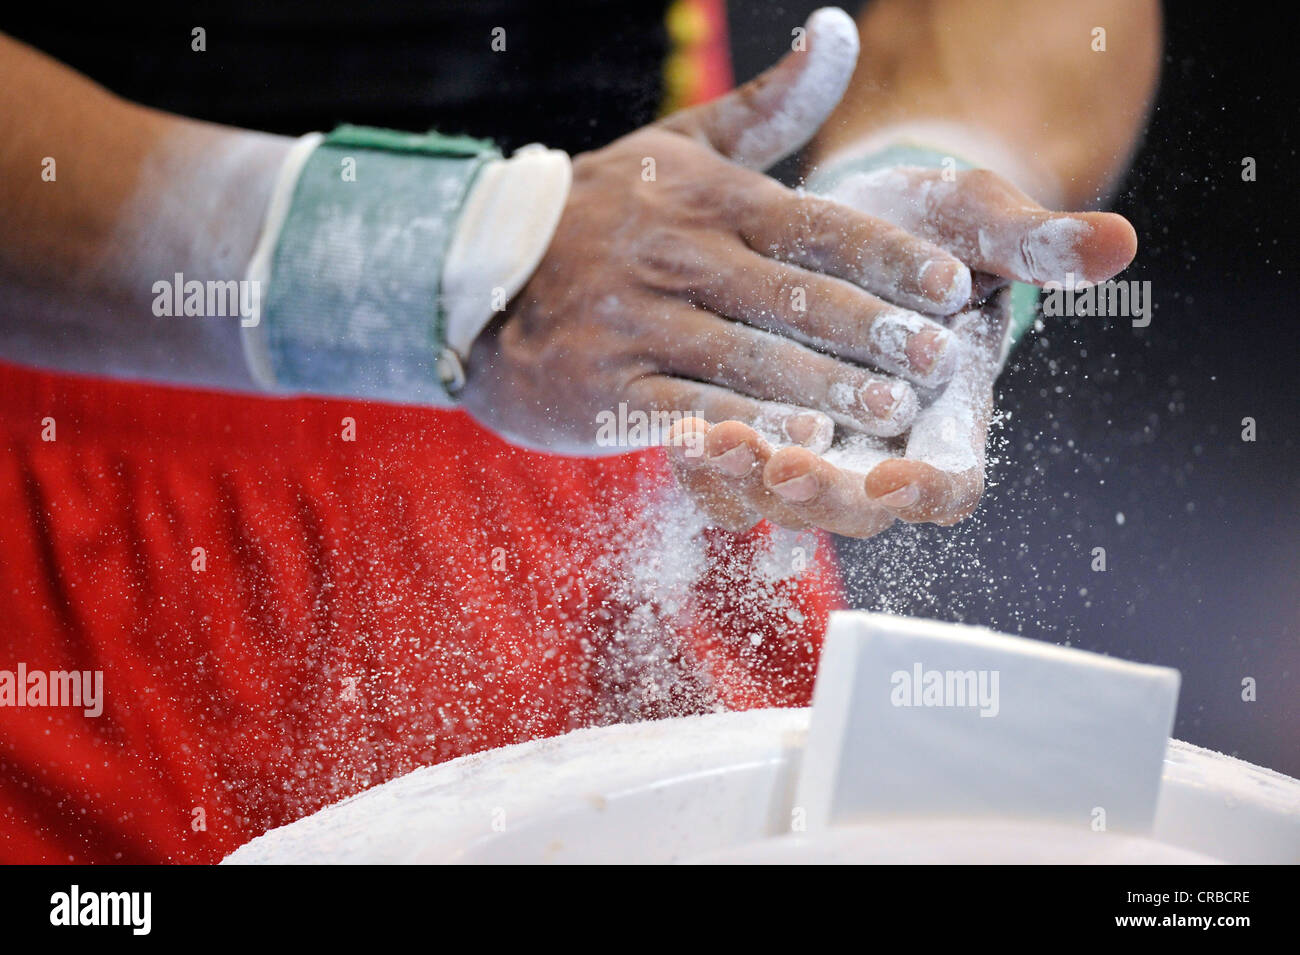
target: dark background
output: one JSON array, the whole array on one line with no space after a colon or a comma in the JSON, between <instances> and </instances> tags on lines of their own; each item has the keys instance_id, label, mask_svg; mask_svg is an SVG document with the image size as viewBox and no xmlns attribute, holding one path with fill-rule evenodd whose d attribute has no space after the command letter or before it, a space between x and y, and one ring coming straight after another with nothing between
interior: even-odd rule
<instances>
[{"instance_id":1,"label":"dark background","mask_svg":"<svg viewBox=\"0 0 1300 955\"><path fill-rule=\"evenodd\" d=\"M1264 5L1168 3L1164 72L1148 135L1113 207L1134 222L1140 239L1139 259L1123 278L1151 281L1156 310L1150 327L1134 330L1126 319L1057 320L1022 345L1003 379L999 403L1011 418L998 432L992 485L976 518L956 530L899 528L873 541L843 543L841 553L855 604L972 623L1180 669L1184 678L1175 735L1300 777L1300 484L1295 285L1296 162L1293 23L1278 21ZM191 116L297 134L347 121L493 136L508 147L536 140L571 150L589 149L654 118L665 46L661 3L380 0L365 4L289 0L265 7L259 4L118 5L78 16L27 7L5 15L0 25L131 98ZM752 76L787 48L790 32L817 4L732 1L730 14L737 80ZM483 37L509 23L510 56L485 55ZM189 28L208 27L208 53L189 52ZM1242 157L1257 159L1257 182L1241 181ZM1091 571L1091 550L1106 548L1108 571ZM1258 681L1257 703L1240 699L1246 676ZM1258 421L1255 443L1240 440L1245 416Z\"/></svg>"}]
</instances>

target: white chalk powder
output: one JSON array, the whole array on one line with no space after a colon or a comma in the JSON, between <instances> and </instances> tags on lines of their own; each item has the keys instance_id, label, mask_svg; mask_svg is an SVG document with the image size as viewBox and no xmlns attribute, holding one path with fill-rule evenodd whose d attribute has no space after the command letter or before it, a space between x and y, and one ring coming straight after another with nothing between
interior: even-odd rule
<instances>
[{"instance_id":1,"label":"white chalk powder","mask_svg":"<svg viewBox=\"0 0 1300 955\"><path fill-rule=\"evenodd\" d=\"M864 476L880 463L891 458L901 457L902 449L898 440L889 440L858 433L842 433L837 438L830 449L823 457L837 468Z\"/></svg>"},{"instance_id":2,"label":"white chalk powder","mask_svg":"<svg viewBox=\"0 0 1300 955\"><path fill-rule=\"evenodd\" d=\"M991 260L1009 261L1017 258L1022 263L1029 278L1038 283L1053 281L1064 282L1069 274L1082 273L1082 259L1076 250L1081 239L1091 231L1087 224L1076 219L1056 218L1047 220L1012 243L1012 238L1005 235L991 235L982 228L979 232L979 248L982 255Z\"/></svg>"}]
</instances>

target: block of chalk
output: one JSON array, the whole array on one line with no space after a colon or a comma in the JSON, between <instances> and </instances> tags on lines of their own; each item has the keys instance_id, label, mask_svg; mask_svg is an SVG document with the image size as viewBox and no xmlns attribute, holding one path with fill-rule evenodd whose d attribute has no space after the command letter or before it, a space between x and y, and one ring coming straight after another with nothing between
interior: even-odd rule
<instances>
[{"instance_id":1,"label":"block of chalk","mask_svg":"<svg viewBox=\"0 0 1300 955\"><path fill-rule=\"evenodd\" d=\"M795 806L803 809L809 829L900 816L1007 818L1051 820L1103 831L1146 832L1154 820L1165 752L1174 717L1180 678L1177 670L1133 663L967 626L862 612L832 614L815 688L811 723L801 766Z\"/></svg>"}]
</instances>

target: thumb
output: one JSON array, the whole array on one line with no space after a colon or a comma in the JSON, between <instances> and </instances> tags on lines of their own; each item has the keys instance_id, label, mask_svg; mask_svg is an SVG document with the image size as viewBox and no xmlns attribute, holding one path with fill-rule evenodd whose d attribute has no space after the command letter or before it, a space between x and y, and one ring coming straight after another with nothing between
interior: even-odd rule
<instances>
[{"instance_id":1,"label":"thumb","mask_svg":"<svg viewBox=\"0 0 1300 955\"><path fill-rule=\"evenodd\" d=\"M718 100L673 114L660 122L664 127L705 141L725 157L745 166L763 169L802 147L816 132L840 100L850 80L857 59L859 44L857 29L852 17L837 7L823 7L811 14L801 35L796 35L790 51L777 65Z\"/></svg>"}]
</instances>

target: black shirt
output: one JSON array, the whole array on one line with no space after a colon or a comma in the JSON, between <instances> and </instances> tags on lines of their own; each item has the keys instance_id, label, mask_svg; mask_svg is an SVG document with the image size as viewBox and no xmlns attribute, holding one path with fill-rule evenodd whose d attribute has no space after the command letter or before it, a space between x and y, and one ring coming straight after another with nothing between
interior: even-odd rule
<instances>
[{"instance_id":1,"label":"black shirt","mask_svg":"<svg viewBox=\"0 0 1300 955\"><path fill-rule=\"evenodd\" d=\"M272 4L237 0L186 4L122 3L71 16L60 8L10 8L0 28L73 67L127 99L199 119L288 134L331 128L342 121L417 130L432 128L489 137L508 150L534 140L573 152L598 146L654 119L661 97L663 63L667 50L664 0L529 2L522 0L284 0ZM193 50L193 29L203 27L206 51ZM504 29L505 51L492 50L495 29Z\"/></svg>"}]
</instances>

